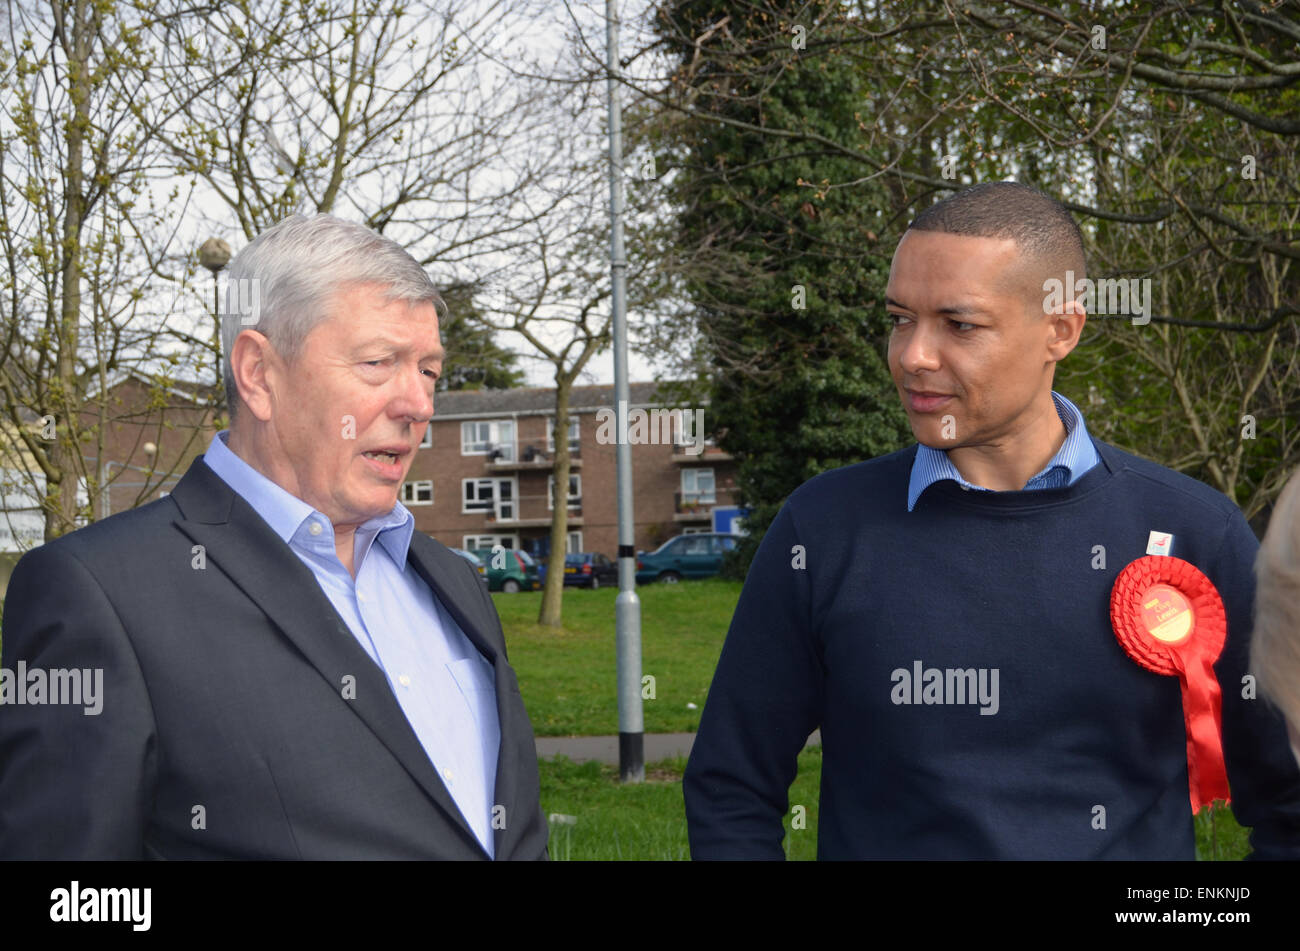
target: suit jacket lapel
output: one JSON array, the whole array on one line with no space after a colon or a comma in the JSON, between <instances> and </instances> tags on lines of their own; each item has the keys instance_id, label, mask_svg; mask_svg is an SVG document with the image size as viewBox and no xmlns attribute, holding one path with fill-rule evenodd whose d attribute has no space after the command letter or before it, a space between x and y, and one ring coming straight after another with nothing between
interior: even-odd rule
<instances>
[{"instance_id":1,"label":"suit jacket lapel","mask_svg":"<svg viewBox=\"0 0 1300 951\"><path fill-rule=\"evenodd\" d=\"M171 494L185 515L175 524L196 543L204 546L209 570L221 570L260 608L323 677L338 696L361 719L472 843L482 848L442 782L401 709L382 670L370 659L334 608L309 569L257 513L200 459L196 459ZM345 676L355 678L355 699L344 699Z\"/></svg>"}]
</instances>

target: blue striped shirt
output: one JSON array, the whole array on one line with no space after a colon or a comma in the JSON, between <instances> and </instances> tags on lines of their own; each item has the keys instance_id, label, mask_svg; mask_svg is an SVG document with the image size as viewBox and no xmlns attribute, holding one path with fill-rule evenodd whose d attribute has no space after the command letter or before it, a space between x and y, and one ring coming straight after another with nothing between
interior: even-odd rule
<instances>
[{"instance_id":1,"label":"blue striped shirt","mask_svg":"<svg viewBox=\"0 0 1300 951\"><path fill-rule=\"evenodd\" d=\"M1052 397L1059 416L1067 431L1067 436L1060 449L1043 470L1031 478L1023 488L1024 491L1065 487L1074 483L1099 462L1099 457L1090 437L1080 410L1070 401L1053 390ZM994 491L965 480L950 460L946 451L919 445L911 470L908 488L908 512L913 510L917 500L927 487L939 481L952 480L967 489L982 491Z\"/></svg>"},{"instance_id":2,"label":"blue striped shirt","mask_svg":"<svg viewBox=\"0 0 1300 951\"><path fill-rule=\"evenodd\" d=\"M385 675L399 705L452 798L489 856L494 856L492 813L500 735L493 670L407 559L415 518L399 501L386 515L368 520L356 529L354 543L355 580L338 558L332 524L326 516L264 476L227 447L225 429L215 436L204 457L205 463L251 505L308 568L357 641Z\"/></svg>"}]
</instances>

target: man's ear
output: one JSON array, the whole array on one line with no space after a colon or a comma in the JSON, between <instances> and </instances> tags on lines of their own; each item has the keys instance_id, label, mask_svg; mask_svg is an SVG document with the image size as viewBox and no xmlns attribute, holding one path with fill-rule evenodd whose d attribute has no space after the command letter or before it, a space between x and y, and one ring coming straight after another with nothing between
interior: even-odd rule
<instances>
[{"instance_id":1,"label":"man's ear","mask_svg":"<svg viewBox=\"0 0 1300 951\"><path fill-rule=\"evenodd\" d=\"M1083 303L1075 298L1063 302L1044 315L1048 336L1047 345L1050 358L1058 362L1066 356L1077 346L1087 315Z\"/></svg>"},{"instance_id":2,"label":"man's ear","mask_svg":"<svg viewBox=\"0 0 1300 951\"><path fill-rule=\"evenodd\" d=\"M271 419L273 404L273 384L275 375L280 365L279 358L267 337L258 331L248 329L241 332L236 338L232 348L231 359L232 372L240 398L247 410L259 421L266 422Z\"/></svg>"}]
</instances>

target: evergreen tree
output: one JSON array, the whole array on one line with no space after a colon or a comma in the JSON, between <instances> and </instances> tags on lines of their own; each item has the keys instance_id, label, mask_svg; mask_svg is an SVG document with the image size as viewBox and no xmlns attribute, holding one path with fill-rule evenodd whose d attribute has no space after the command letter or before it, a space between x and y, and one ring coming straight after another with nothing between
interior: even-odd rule
<instances>
[{"instance_id":1,"label":"evergreen tree","mask_svg":"<svg viewBox=\"0 0 1300 951\"><path fill-rule=\"evenodd\" d=\"M825 183L852 180L861 170L848 159L811 148L792 150L786 141L763 134L764 126L804 129L839 138L862 126L858 113L866 101L853 57L835 55L836 4L766 3L761 10L705 0L687 0L663 7L656 27L680 64L674 81L701 113L721 114L755 127L753 131L688 115L674 121L660 146L671 154L676 168L671 187L677 209L684 285L696 309L714 372L709 415L722 427L718 443L737 458L737 494L751 512L745 522L750 534L729 570L744 572L761 537L789 493L817 473L893 451L910 441L910 430L883 357L889 327L882 302L892 251L876 239L886 228L887 195L873 184L834 189Z\"/></svg>"}]
</instances>

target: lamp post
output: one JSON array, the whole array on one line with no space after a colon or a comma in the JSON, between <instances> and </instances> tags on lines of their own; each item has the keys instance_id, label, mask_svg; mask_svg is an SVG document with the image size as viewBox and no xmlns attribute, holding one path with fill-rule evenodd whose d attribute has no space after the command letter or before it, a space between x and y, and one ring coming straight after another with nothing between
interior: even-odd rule
<instances>
[{"instance_id":1,"label":"lamp post","mask_svg":"<svg viewBox=\"0 0 1300 951\"><path fill-rule=\"evenodd\" d=\"M222 239L213 237L206 240L200 247L198 252L200 264L212 274L213 287L214 348L216 381L219 389L222 381L221 322L220 290L218 275L229 263L232 254L230 244Z\"/></svg>"},{"instance_id":2,"label":"lamp post","mask_svg":"<svg viewBox=\"0 0 1300 951\"><path fill-rule=\"evenodd\" d=\"M616 599L616 652L618 695L620 780L637 784L644 781L644 729L642 699L641 613L635 578L636 566L631 447L621 434L616 447L619 594ZM610 242L615 400L622 435L629 401L627 320L626 315L626 261L623 227L623 150L619 94L618 15L616 0L606 0L610 176Z\"/></svg>"}]
</instances>

